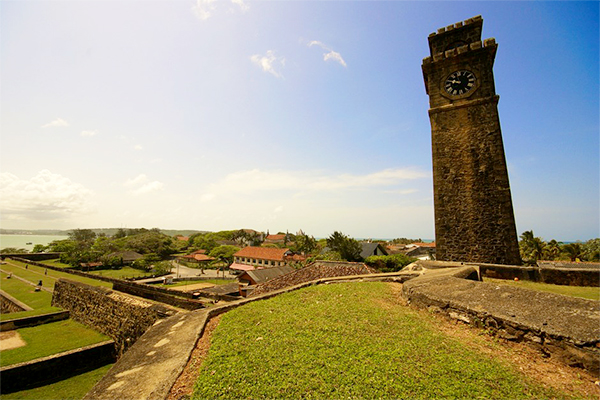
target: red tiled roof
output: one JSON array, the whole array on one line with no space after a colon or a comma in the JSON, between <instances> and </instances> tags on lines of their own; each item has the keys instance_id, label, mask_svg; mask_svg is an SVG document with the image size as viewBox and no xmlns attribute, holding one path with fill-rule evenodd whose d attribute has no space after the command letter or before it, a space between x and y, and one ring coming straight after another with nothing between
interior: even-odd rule
<instances>
[{"instance_id":1,"label":"red tiled roof","mask_svg":"<svg viewBox=\"0 0 600 400\"><path fill-rule=\"evenodd\" d=\"M255 267L251 265L240 264L238 263L234 263L229 266L230 270L231 269L246 271L250 271L255 270Z\"/></svg>"},{"instance_id":2,"label":"red tiled roof","mask_svg":"<svg viewBox=\"0 0 600 400\"><path fill-rule=\"evenodd\" d=\"M208 256L204 254L193 254L194 258L198 261L210 261L215 260L215 258Z\"/></svg>"},{"instance_id":3,"label":"red tiled roof","mask_svg":"<svg viewBox=\"0 0 600 400\"><path fill-rule=\"evenodd\" d=\"M286 235L284 234L271 234L266 237L266 240L275 240L273 241L283 240L281 241L285 240Z\"/></svg>"},{"instance_id":4,"label":"red tiled roof","mask_svg":"<svg viewBox=\"0 0 600 400\"><path fill-rule=\"evenodd\" d=\"M184 241L188 241L189 239L190 238L186 236L182 236L180 235L176 237L178 241L179 240Z\"/></svg>"},{"instance_id":5,"label":"red tiled roof","mask_svg":"<svg viewBox=\"0 0 600 400\"><path fill-rule=\"evenodd\" d=\"M197 250L191 253L190 254L190 255L201 254L206 254L206 250L202 249L198 250Z\"/></svg>"},{"instance_id":6,"label":"red tiled roof","mask_svg":"<svg viewBox=\"0 0 600 400\"><path fill-rule=\"evenodd\" d=\"M433 243L412 243L411 246L420 247L426 247L435 248L436 246L435 242L431 242Z\"/></svg>"},{"instance_id":7,"label":"red tiled roof","mask_svg":"<svg viewBox=\"0 0 600 400\"><path fill-rule=\"evenodd\" d=\"M282 249L277 248L255 247L250 246L242 249L234 254L234 257L243 257L260 259L267 260L279 261L283 261L285 253L290 250L286 248Z\"/></svg>"}]
</instances>

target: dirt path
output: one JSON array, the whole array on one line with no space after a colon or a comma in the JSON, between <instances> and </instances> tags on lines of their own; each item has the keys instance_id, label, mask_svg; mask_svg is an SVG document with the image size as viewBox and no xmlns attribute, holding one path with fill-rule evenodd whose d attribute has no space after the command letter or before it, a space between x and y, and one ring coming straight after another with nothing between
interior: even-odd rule
<instances>
[{"instance_id":1,"label":"dirt path","mask_svg":"<svg viewBox=\"0 0 600 400\"><path fill-rule=\"evenodd\" d=\"M26 345L26 342L23 340L18 332L13 330L13 331L0 332L0 351L8 350L24 346Z\"/></svg>"}]
</instances>

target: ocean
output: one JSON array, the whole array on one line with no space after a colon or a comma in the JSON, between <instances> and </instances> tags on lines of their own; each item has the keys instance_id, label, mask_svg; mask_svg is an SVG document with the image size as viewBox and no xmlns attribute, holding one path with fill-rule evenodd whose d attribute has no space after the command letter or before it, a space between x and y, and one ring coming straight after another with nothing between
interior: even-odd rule
<instances>
[{"instance_id":1,"label":"ocean","mask_svg":"<svg viewBox=\"0 0 600 400\"><path fill-rule=\"evenodd\" d=\"M0 250L9 247L22 248L31 251L36 244L48 245L51 241L67 239L69 236L53 235L20 235L0 234Z\"/></svg>"}]
</instances>

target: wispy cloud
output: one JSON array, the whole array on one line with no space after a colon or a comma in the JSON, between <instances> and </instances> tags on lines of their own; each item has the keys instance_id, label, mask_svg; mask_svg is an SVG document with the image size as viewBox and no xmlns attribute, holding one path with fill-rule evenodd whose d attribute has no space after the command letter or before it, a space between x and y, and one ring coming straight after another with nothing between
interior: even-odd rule
<instances>
[{"instance_id":1,"label":"wispy cloud","mask_svg":"<svg viewBox=\"0 0 600 400\"><path fill-rule=\"evenodd\" d=\"M197 18L203 21L208 19L211 15L214 10L216 9L215 0L197 0L196 4L192 8L193 13L195 14Z\"/></svg>"},{"instance_id":2,"label":"wispy cloud","mask_svg":"<svg viewBox=\"0 0 600 400\"><path fill-rule=\"evenodd\" d=\"M21 179L11 173L0 173L0 211L3 220L56 220L89 213L93 207L90 202L93 192L80 184L76 183L65 177L43 169L37 175L30 179Z\"/></svg>"},{"instance_id":3,"label":"wispy cloud","mask_svg":"<svg viewBox=\"0 0 600 400\"><path fill-rule=\"evenodd\" d=\"M123 186L130 188L129 193L133 195L139 195L146 194L157 191L163 190L164 186L163 182L156 181L152 181L144 174L140 174L134 178L126 180L123 184Z\"/></svg>"},{"instance_id":4,"label":"wispy cloud","mask_svg":"<svg viewBox=\"0 0 600 400\"><path fill-rule=\"evenodd\" d=\"M249 58L254 64L260 67L263 71L271 74L280 79L282 76L279 72L275 70L274 65L281 65L283 68L285 65L285 58L276 56L274 50L268 50L265 56L262 56L258 54L253 55Z\"/></svg>"},{"instance_id":5,"label":"wispy cloud","mask_svg":"<svg viewBox=\"0 0 600 400\"><path fill-rule=\"evenodd\" d=\"M134 150L139 151L143 150L143 146L139 144L136 144L133 148Z\"/></svg>"},{"instance_id":6,"label":"wispy cloud","mask_svg":"<svg viewBox=\"0 0 600 400\"><path fill-rule=\"evenodd\" d=\"M319 41L312 41L308 43L308 47L317 46L321 48L327 52L323 54L324 60L325 61L331 60L336 62L345 67L347 67L347 65L341 54L328 47L328 46Z\"/></svg>"},{"instance_id":7,"label":"wispy cloud","mask_svg":"<svg viewBox=\"0 0 600 400\"><path fill-rule=\"evenodd\" d=\"M203 201L212 200L221 195L239 194L250 195L254 193L275 192L285 192L291 195L311 194L329 192L339 192L347 190L360 190L378 187L385 188L389 193L393 188L395 193L408 194L413 193L415 189L398 189L394 187L404 182L429 177L429 173L414 169L407 168L403 169L387 169L368 174L360 175L349 174L331 175L316 172L304 171L265 171L254 169L230 174L218 182L211 184L203 196Z\"/></svg>"},{"instance_id":8,"label":"wispy cloud","mask_svg":"<svg viewBox=\"0 0 600 400\"><path fill-rule=\"evenodd\" d=\"M98 133L95 131L85 130L80 133L81 136L86 137L91 137L96 135Z\"/></svg>"},{"instance_id":9,"label":"wispy cloud","mask_svg":"<svg viewBox=\"0 0 600 400\"><path fill-rule=\"evenodd\" d=\"M194 14L199 20L204 21L210 18L217 9L217 4L222 3L215 0L196 0L196 5L192 6L192 10ZM238 6L242 13L248 12L249 8L248 4L243 1L245 0L231 0L231 3ZM234 10L230 9L232 11Z\"/></svg>"},{"instance_id":10,"label":"wispy cloud","mask_svg":"<svg viewBox=\"0 0 600 400\"><path fill-rule=\"evenodd\" d=\"M42 125L42 128L57 127L65 127L69 126L69 123L66 121L60 118L56 118L56 119L44 125Z\"/></svg>"}]
</instances>

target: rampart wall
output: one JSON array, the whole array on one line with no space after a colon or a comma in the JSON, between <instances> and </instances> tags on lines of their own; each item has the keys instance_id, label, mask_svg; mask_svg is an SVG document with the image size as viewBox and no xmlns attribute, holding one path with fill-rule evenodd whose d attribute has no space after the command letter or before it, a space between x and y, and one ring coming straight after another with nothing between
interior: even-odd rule
<instances>
[{"instance_id":1,"label":"rampart wall","mask_svg":"<svg viewBox=\"0 0 600 400\"><path fill-rule=\"evenodd\" d=\"M175 314L175 311L167 307L149 302L110 290L64 279L59 279L55 285L52 301L52 305L68 310L72 319L91 327L111 337L115 342L117 352L119 356L141 336L158 319Z\"/></svg>"}]
</instances>

